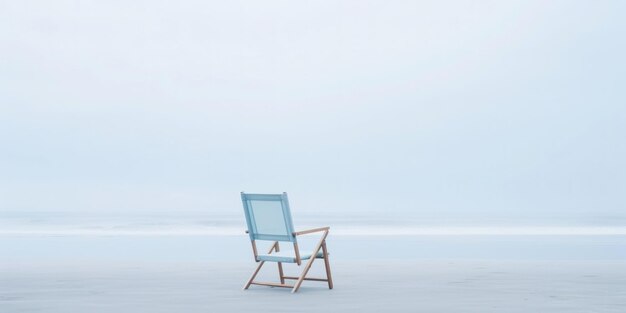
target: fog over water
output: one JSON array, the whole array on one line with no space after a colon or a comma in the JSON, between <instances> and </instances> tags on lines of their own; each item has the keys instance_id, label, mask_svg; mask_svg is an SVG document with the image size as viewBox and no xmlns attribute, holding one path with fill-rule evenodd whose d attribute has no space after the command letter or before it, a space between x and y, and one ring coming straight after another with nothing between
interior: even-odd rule
<instances>
[{"instance_id":1,"label":"fog over water","mask_svg":"<svg viewBox=\"0 0 626 313\"><path fill-rule=\"evenodd\" d=\"M624 1L419 1L317 1L313 3L275 1L181 2L151 1L14 1L0 3L0 224L6 229L111 229L182 225L188 230L213 226L240 228L244 225L239 192L275 193L288 191L297 225L327 223L348 229L350 225L423 226L626 227L626 61L626 26Z\"/></svg>"}]
</instances>

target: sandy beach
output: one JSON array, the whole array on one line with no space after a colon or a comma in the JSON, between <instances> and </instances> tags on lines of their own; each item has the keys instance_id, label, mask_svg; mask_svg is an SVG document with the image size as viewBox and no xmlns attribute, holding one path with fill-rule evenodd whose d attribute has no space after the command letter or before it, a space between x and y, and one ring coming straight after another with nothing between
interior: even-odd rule
<instances>
[{"instance_id":1,"label":"sandy beach","mask_svg":"<svg viewBox=\"0 0 626 313\"><path fill-rule=\"evenodd\" d=\"M335 283L333 291L321 282L305 282L299 293L290 294L288 289L254 286L243 292L242 286L255 265L248 254L245 238L193 238L125 237L81 238L69 237L47 238L3 238L4 251L0 265L0 312L14 313L39 312L310 312L322 310L330 312L583 312L623 312L626 306L626 263L620 253L624 237L568 238L455 238L441 237L404 239L400 238L385 238L373 242L369 249L383 250L385 241L392 248L381 254L368 254L368 238L344 238L338 236L331 240L331 261ZM269 280L277 280L276 268L269 263L260 277ZM400 254L401 258L394 258L392 253L396 246L405 246L414 255ZM512 256L498 246L520 251L529 257ZM236 242L241 254L221 249ZM462 250L462 241L471 249L459 255L450 254L455 250ZM322 262L313 265L313 275L321 275ZM549 254L550 244L564 247L555 254ZM54 260L37 257L56 251ZM297 274L294 265L286 267L287 274ZM440 251L432 250L434 246L442 247Z\"/></svg>"},{"instance_id":2,"label":"sandy beach","mask_svg":"<svg viewBox=\"0 0 626 313\"><path fill-rule=\"evenodd\" d=\"M299 294L290 294L288 289L255 286L244 292L240 287L247 277L252 265L248 263L170 264L150 265L142 264L82 264L35 267L5 267L0 274L0 312L27 312L315 312L321 310L332 312L531 312L623 312L626 304L626 263L593 261L579 262L532 261L520 262L459 261L449 262L415 261L411 262L338 262L334 264L336 288L329 291L323 283L313 282L305 283Z\"/></svg>"}]
</instances>

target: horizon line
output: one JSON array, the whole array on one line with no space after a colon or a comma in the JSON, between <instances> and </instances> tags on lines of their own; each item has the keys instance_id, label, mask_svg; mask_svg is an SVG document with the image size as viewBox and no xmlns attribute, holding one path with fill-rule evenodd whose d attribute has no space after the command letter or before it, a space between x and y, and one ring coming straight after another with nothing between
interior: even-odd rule
<instances>
[{"instance_id":1,"label":"horizon line","mask_svg":"<svg viewBox=\"0 0 626 313\"><path fill-rule=\"evenodd\" d=\"M368 227L331 227L331 234L341 236L538 236L563 236L626 235L626 226L479 226L458 226L396 227L381 227L372 226ZM239 236L245 236L245 229L241 227L164 227L159 229L152 228L134 229L92 229L58 228L43 229L39 228L23 229L0 229L0 236Z\"/></svg>"}]
</instances>

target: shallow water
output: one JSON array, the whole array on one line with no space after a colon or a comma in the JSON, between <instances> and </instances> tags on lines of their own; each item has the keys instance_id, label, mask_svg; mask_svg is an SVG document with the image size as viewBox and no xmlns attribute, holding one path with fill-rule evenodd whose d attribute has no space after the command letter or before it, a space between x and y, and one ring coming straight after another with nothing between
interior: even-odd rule
<instances>
[{"instance_id":1,"label":"shallow water","mask_svg":"<svg viewBox=\"0 0 626 313\"><path fill-rule=\"evenodd\" d=\"M328 239L328 246L334 260L348 260L363 259L372 260L389 259L406 260L457 259L503 260L626 260L626 236L382 236L378 237L358 236L336 236L331 233ZM17 236L0 236L0 264L32 262L101 261L182 262L201 262L238 260L243 261L252 259L249 238L243 234L239 236L45 236L39 235ZM301 240L301 248L305 250L313 247L316 237L310 236Z\"/></svg>"},{"instance_id":2,"label":"shallow water","mask_svg":"<svg viewBox=\"0 0 626 313\"><path fill-rule=\"evenodd\" d=\"M178 214L133 215L116 213L95 215L64 212L14 212L0 214L0 265L11 263L84 260L157 262L162 261L202 262L251 259L250 242L244 232L245 226L243 216ZM376 219L371 216L356 216L352 218L337 215L324 218L317 216L304 216L298 229L329 225L331 229L328 244L335 260L370 259L426 260L433 259L530 260L626 260L626 228L613 225L578 225L544 226L470 224L466 225L449 225L440 223L389 218ZM316 235L300 237L301 249L314 247Z\"/></svg>"}]
</instances>

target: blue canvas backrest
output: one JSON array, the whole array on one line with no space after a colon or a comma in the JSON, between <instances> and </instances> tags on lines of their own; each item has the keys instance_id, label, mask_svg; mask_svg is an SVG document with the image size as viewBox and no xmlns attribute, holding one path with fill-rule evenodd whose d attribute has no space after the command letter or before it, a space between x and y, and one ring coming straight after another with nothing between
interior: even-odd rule
<instances>
[{"instance_id":1,"label":"blue canvas backrest","mask_svg":"<svg viewBox=\"0 0 626 313\"><path fill-rule=\"evenodd\" d=\"M284 241L295 242L294 230L287 195L286 193L278 194L247 194L242 192L241 195L249 234L251 240L261 240Z\"/></svg>"}]
</instances>

